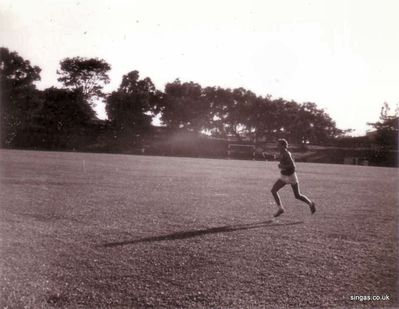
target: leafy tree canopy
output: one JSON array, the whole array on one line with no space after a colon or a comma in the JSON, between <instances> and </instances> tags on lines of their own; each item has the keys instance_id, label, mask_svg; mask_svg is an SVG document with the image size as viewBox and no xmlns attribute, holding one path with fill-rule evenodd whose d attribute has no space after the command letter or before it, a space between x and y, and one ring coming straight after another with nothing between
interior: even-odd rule
<instances>
[{"instance_id":1,"label":"leafy tree canopy","mask_svg":"<svg viewBox=\"0 0 399 309\"><path fill-rule=\"evenodd\" d=\"M168 83L165 87L162 103L162 114L161 119L164 124L173 129L185 129L191 131L199 132L202 130L207 128L210 120L210 105L204 94L202 87L198 84L193 82L181 83L179 79L177 79L172 83Z\"/></svg>"},{"instance_id":2,"label":"leafy tree canopy","mask_svg":"<svg viewBox=\"0 0 399 309\"><path fill-rule=\"evenodd\" d=\"M152 119L151 114L157 112L161 94L155 87L150 78L139 79L139 71L131 71L131 72L123 76L121 84L118 90L111 93L106 101L106 111L109 119L114 126L125 133L135 131L142 131L151 126Z\"/></svg>"},{"instance_id":3,"label":"leafy tree canopy","mask_svg":"<svg viewBox=\"0 0 399 309\"><path fill-rule=\"evenodd\" d=\"M15 52L10 52L7 48L1 47L0 50L0 74L1 90L6 91L11 89L13 90L25 86L32 86L34 82L40 80L40 75L41 69L37 66L31 66L30 61L25 60L21 57Z\"/></svg>"},{"instance_id":4,"label":"leafy tree canopy","mask_svg":"<svg viewBox=\"0 0 399 309\"><path fill-rule=\"evenodd\" d=\"M89 58L76 57L72 58L66 58L60 62L60 70L56 71L59 76L58 81L62 82L66 87L81 90L84 96L85 100L91 104L94 104L94 99L98 98L102 98L105 96L102 90L105 84L109 84L110 80L108 74L111 68L111 67L105 60L96 58Z\"/></svg>"},{"instance_id":5,"label":"leafy tree canopy","mask_svg":"<svg viewBox=\"0 0 399 309\"><path fill-rule=\"evenodd\" d=\"M40 73L41 69L37 66L32 66L28 60L25 60L15 52L10 52L7 48L1 47L0 52L0 121L1 125L0 129L1 135L0 141L2 146L10 146L15 145L15 139L18 133L26 129L31 121L32 117L39 105L38 94L34 82L40 80Z\"/></svg>"},{"instance_id":6,"label":"leafy tree canopy","mask_svg":"<svg viewBox=\"0 0 399 309\"><path fill-rule=\"evenodd\" d=\"M370 134L375 137L377 143L381 145L388 146L392 146L396 148L398 147L398 141L399 137L398 133L399 121L399 107L397 106L396 110L392 113L390 107L388 103L384 102L383 106L381 108L380 116L378 121L374 123L369 123L367 124L375 129L374 134Z\"/></svg>"},{"instance_id":7,"label":"leafy tree canopy","mask_svg":"<svg viewBox=\"0 0 399 309\"><path fill-rule=\"evenodd\" d=\"M95 117L95 113L85 101L82 93L78 90L60 89L53 87L44 90L42 95L43 101L41 108L41 122L44 127L53 129L59 131L63 131L85 126L89 121Z\"/></svg>"}]
</instances>

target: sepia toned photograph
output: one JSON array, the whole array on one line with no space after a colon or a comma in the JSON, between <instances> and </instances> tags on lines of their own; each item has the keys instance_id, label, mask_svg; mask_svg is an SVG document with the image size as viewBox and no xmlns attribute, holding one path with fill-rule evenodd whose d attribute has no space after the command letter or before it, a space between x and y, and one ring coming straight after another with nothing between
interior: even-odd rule
<instances>
[{"instance_id":1,"label":"sepia toned photograph","mask_svg":"<svg viewBox=\"0 0 399 309\"><path fill-rule=\"evenodd\" d=\"M399 309L399 148L399 1L391 0L69 0L0 0L0 309L145 309L316 309Z\"/></svg>"}]
</instances>

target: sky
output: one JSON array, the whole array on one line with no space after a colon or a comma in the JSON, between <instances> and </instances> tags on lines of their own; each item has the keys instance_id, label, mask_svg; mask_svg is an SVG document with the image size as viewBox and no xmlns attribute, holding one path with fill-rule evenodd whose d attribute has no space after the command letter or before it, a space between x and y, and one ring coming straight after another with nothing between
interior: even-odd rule
<instances>
[{"instance_id":1,"label":"sky","mask_svg":"<svg viewBox=\"0 0 399 309\"><path fill-rule=\"evenodd\" d=\"M282 98L300 103L313 102L328 113L340 129L354 129L353 135L362 135L370 128L366 123L377 121L383 103L388 102L393 110L399 102L399 1L393 0L165 0L109 0L0 0L0 46L8 48L41 68L41 81L36 84L39 89L55 86L60 87L56 72L62 59L75 56L104 58L111 66L110 77L112 82L104 88L108 93L118 88L123 75L135 70L140 71L140 78L150 77L159 90L164 90L165 84L178 78L183 82L193 81L203 86L219 86L227 88L243 87L261 96L270 95L274 98ZM99 118L105 118L104 106L100 103L96 108Z\"/></svg>"}]
</instances>

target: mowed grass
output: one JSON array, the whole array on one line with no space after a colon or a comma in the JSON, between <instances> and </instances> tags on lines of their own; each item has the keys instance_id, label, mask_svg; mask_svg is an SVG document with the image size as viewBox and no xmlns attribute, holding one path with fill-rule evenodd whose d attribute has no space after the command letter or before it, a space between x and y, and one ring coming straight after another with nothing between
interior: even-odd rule
<instances>
[{"instance_id":1,"label":"mowed grass","mask_svg":"<svg viewBox=\"0 0 399 309\"><path fill-rule=\"evenodd\" d=\"M278 174L276 162L224 160L118 155L1 150L1 303L2 308L293 308L397 307L398 303L398 169L298 163L298 172L303 193L316 201L318 209L315 215L311 216L308 206L294 199L291 188L287 187L280 192L287 211L279 220L270 221L276 209L270 190ZM390 296L386 301L351 301L351 296Z\"/></svg>"}]
</instances>

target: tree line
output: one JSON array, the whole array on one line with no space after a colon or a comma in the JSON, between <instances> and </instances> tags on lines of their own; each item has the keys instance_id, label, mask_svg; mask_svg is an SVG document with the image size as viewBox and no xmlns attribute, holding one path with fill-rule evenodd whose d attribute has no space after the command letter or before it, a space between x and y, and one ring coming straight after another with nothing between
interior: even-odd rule
<instances>
[{"instance_id":1,"label":"tree line","mask_svg":"<svg viewBox=\"0 0 399 309\"><path fill-rule=\"evenodd\" d=\"M262 141L273 141L277 138L285 137L292 143L303 144L326 144L344 135L345 131L339 129L329 115L312 102L299 103L281 98L275 99L270 96L260 96L244 88L203 87L198 83L176 80L166 84L163 91L158 90L149 77L141 78L138 71L133 70L124 75L118 89L107 94L103 92L103 87L110 82L108 74L112 67L104 59L75 57L63 59L57 72L62 88L51 87L43 90L38 90L34 83L40 79L41 68L32 65L29 61L3 47L0 51L1 121L1 147L18 147L56 149L78 149L99 142L118 148L139 146L145 141L151 141L155 135L152 123L154 117L159 117L165 131L171 134L178 132L189 132L193 134L206 134L216 138L226 139L231 136L238 140L249 140L255 143ZM98 121L93 107L98 99L104 99L108 120ZM377 128L386 128L384 119L378 124L373 124Z\"/></svg>"}]
</instances>

